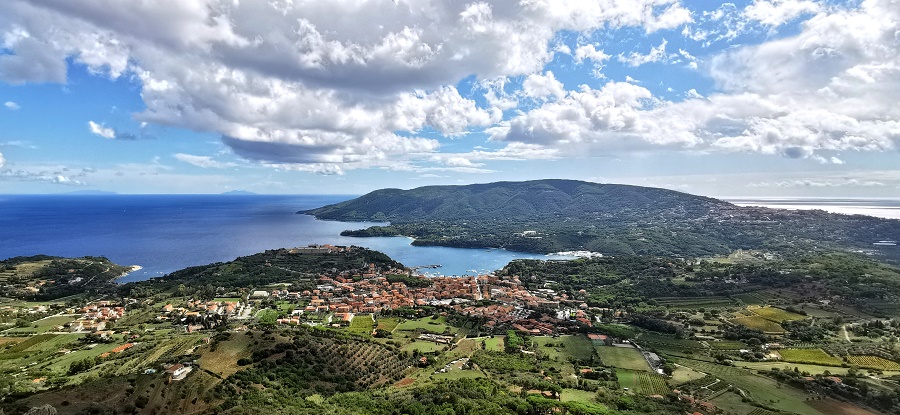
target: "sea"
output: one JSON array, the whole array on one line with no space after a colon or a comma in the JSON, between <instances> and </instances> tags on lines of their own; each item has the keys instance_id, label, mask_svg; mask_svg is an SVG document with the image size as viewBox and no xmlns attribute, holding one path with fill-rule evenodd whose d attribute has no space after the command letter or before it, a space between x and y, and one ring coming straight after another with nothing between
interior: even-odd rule
<instances>
[{"instance_id":1,"label":"sea","mask_svg":"<svg viewBox=\"0 0 900 415\"><path fill-rule=\"evenodd\" d=\"M288 196L253 195L0 195L0 259L41 254L68 257L103 256L123 266L137 265L143 268L122 278L121 282L145 280L187 267L231 260L265 250L314 244L357 245L380 251L409 267L440 265L440 268L424 268L421 272L432 275L475 275L500 269L513 259L527 258L546 259L568 259L572 256L548 256L494 249L472 249L412 246L410 237L353 238L339 236L342 230L363 228L381 223L322 221L296 212L350 199L355 196L292 195Z\"/></svg>"},{"instance_id":2,"label":"sea","mask_svg":"<svg viewBox=\"0 0 900 415\"><path fill-rule=\"evenodd\" d=\"M740 206L759 206L782 209L802 210L817 209L835 213L854 215L863 215L894 219L900 219L900 199L837 198L728 198L727 201Z\"/></svg>"}]
</instances>

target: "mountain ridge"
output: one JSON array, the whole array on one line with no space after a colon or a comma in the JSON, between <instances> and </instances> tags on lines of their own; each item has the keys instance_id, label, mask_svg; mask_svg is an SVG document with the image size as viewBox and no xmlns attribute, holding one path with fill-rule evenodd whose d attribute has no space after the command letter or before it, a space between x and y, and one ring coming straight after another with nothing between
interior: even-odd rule
<instances>
[{"instance_id":1,"label":"mountain ridge","mask_svg":"<svg viewBox=\"0 0 900 415\"><path fill-rule=\"evenodd\" d=\"M488 219L492 217L525 216L551 216L560 215L579 216L614 213L621 214L623 210L638 208L659 212L671 210L671 202L682 202L681 209L688 202L693 203L690 210L695 214L701 214L714 207L734 206L726 201L665 189L617 184L604 184L573 180L547 179L521 182L508 181L456 186L427 186L406 190L389 188L377 190L351 200L297 213L310 214L322 219L395 221L424 220Z\"/></svg>"},{"instance_id":2,"label":"mountain ridge","mask_svg":"<svg viewBox=\"0 0 900 415\"><path fill-rule=\"evenodd\" d=\"M341 235L358 237L403 235L414 238L413 245L476 248L498 248L537 253L585 250L617 255L712 256L727 254L739 249L761 249L780 252L851 250L885 255L886 259L900 262L900 251L894 247L872 246L875 242L900 236L900 221L857 215L834 214L821 211L794 211L761 207L740 207L722 200L665 189L627 185L603 184L572 180L549 179L523 182L502 182L457 186L427 186L408 190L381 189L347 201L299 212L327 220L391 222L389 226L375 226L365 229L344 231Z\"/></svg>"}]
</instances>

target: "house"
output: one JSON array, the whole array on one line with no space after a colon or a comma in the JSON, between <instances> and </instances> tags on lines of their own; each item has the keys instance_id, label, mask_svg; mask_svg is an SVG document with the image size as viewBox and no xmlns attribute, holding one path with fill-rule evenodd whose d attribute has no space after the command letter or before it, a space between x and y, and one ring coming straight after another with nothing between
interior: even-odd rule
<instances>
[{"instance_id":1,"label":"house","mask_svg":"<svg viewBox=\"0 0 900 415\"><path fill-rule=\"evenodd\" d=\"M192 369L190 366L186 366L181 364L174 364L167 369L165 372L171 376L171 380L180 380L184 378Z\"/></svg>"},{"instance_id":2,"label":"house","mask_svg":"<svg viewBox=\"0 0 900 415\"><path fill-rule=\"evenodd\" d=\"M612 346L613 343L612 338L607 335L601 334L595 334L591 333L593 334L588 334L588 338L595 344L602 344L608 346Z\"/></svg>"}]
</instances>

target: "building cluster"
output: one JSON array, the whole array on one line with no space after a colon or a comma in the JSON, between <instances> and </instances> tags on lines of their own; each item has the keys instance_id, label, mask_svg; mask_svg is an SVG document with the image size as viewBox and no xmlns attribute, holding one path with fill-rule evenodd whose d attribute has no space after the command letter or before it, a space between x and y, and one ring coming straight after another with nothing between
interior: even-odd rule
<instances>
[{"instance_id":1,"label":"building cluster","mask_svg":"<svg viewBox=\"0 0 900 415\"><path fill-rule=\"evenodd\" d=\"M113 322L124 316L126 312L125 307L111 301L96 301L88 304L79 310L81 317L71 323L69 327L72 332L95 332L104 330L109 322Z\"/></svg>"},{"instance_id":2,"label":"building cluster","mask_svg":"<svg viewBox=\"0 0 900 415\"><path fill-rule=\"evenodd\" d=\"M242 314L247 306L239 302L227 301L212 301L190 300L182 307L176 307L171 304L167 304L161 308L162 314L157 316L157 320L168 320L179 319L189 317L198 317L212 315L234 317Z\"/></svg>"},{"instance_id":3,"label":"building cluster","mask_svg":"<svg viewBox=\"0 0 900 415\"><path fill-rule=\"evenodd\" d=\"M456 277L421 277L427 284L408 284L402 279L389 279L386 275L406 275L405 270L390 270L380 273L371 265L364 272L353 275L346 273L319 276L315 289L293 292L286 290L252 291L250 299L291 300L308 300L304 307L296 310L292 315L278 320L282 324L300 324L305 320L302 314L332 313L332 322L349 321L357 314L365 314L416 306L435 305L450 307L459 314L482 319L485 327L489 329L515 329L525 334L546 335L565 332L579 324L591 326L591 320L586 312L587 306L584 302L549 289L528 290L517 277L502 277L491 275ZM544 311L534 318L534 311ZM480 300L491 300L486 304Z\"/></svg>"}]
</instances>

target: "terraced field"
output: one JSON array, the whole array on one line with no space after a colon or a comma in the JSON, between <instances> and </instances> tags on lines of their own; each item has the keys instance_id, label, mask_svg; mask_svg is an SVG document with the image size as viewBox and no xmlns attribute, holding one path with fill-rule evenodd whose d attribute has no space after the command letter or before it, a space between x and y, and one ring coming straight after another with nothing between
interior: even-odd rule
<instances>
[{"instance_id":1,"label":"terraced field","mask_svg":"<svg viewBox=\"0 0 900 415\"><path fill-rule=\"evenodd\" d=\"M734 350L745 349L749 347L744 343L739 341L732 341L724 340L722 341L712 341L708 342L711 348L717 350Z\"/></svg>"},{"instance_id":2,"label":"terraced field","mask_svg":"<svg viewBox=\"0 0 900 415\"><path fill-rule=\"evenodd\" d=\"M900 370L900 363L885 359L877 356L865 355L859 356L848 356L847 359L849 363L864 368L868 368L881 370L896 371Z\"/></svg>"},{"instance_id":3,"label":"terraced field","mask_svg":"<svg viewBox=\"0 0 900 415\"><path fill-rule=\"evenodd\" d=\"M651 373L639 371L616 370L617 379L621 388L627 388L635 393L647 395L652 395L656 394L663 395L669 392L670 390L666 383L665 379L659 375Z\"/></svg>"},{"instance_id":4,"label":"terraced field","mask_svg":"<svg viewBox=\"0 0 900 415\"><path fill-rule=\"evenodd\" d=\"M701 342L687 339L678 339L668 336L650 333L642 333L636 342L642 346L651 346L654 348L664 350L704 350L706 349Z\"/></svg>"},{"instance_id":5,"label":"terraced field","mask_svg":"<svg viewBox=\"0 0 900 415\"><path fill-rule=\"evenodd\" d=\"M790 387L786 387L771 379L757 375L751 371L735 367L719 365L714 363L688 359L679 359L677 363L690 367L696 370L708 373L744 391L755 400L782 411L803 415L822 415L823 413L808 405L805 400L810 396L800 390Z\"/></svg>"},{"instance_id":6,"label":"terraced field","mask_svg":"<svg viewBox=\"0 0 900 415\"><path fill-rule=\"evenodd\" d=\"M777 323L758 316L751 317L740 317L729 320L736 324L742 325L749 328L759 330L765 333L769 333L782 334L786 332L781 325Z\"/></svg>"},{"instance_id":7,"label":"terraced field","mask_svg":"<svg viewBox=\"0 0 900 415\"><path fill-rule=\"evenodd\" d=\"M785 321L792 321L805 319L807 317L800 314L790 312L779 308L771 307L763 307L761 308L753 308L749 310L755 314L766 319L777 323L781 323Z\"/></svg>"},{"instance_id":8,"label":"terraced field","mask_svg":"<svg viewBox=\"0 0 900 415\"><path fill-rule=\"evenodd\" d=\"M840 359L830 355L821 349L815 348L817 349L783 349L778 351L784 361L794 363L804 363L816 365L833 366L840 366L844 362Z\"/></svg>"}]
</instances>

